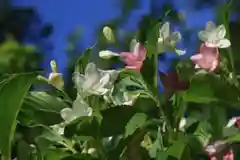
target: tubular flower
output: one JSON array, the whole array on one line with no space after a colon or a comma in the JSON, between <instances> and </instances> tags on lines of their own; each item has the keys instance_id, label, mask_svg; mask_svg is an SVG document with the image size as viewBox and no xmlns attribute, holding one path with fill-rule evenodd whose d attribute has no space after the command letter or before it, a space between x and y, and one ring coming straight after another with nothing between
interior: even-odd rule
<instances>
[{"instance_id":1,"label":"tubular flower","mask_svg":"<svg viewBox=\"0 0 240 160\"><path fill-rule=\"evenodd\" d=\"M207 45L203 43L200 47L200 52L198 54L191 56L191 60L195 63L195 68L201 68L208 71L213 71L218 67L219 63L219 53L217 48L212 48L205 46Z\"/></svg>"}]
</instances>

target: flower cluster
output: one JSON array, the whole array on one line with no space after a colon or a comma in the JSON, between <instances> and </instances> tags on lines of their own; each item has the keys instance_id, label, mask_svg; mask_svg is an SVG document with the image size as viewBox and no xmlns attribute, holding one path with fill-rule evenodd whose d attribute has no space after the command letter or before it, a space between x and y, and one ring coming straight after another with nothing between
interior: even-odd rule
<instances>
[{"instance_id":1,"label":"flower cluster","mask_svg":"<svg viewBox=\"0 0 240 160\"><path fill-rule=\"evenodd\" d=\"M226 48L230 46L231 44L229 40L225 38L226 34L226 30L223 24L217 27L214 23L210 21L211 22L207 22L206 26L204 31L200 31L198 35L199 39L203 41L203 42L200 47L199 53L191 57L191 59L195 64L195 68L200 68L209 71L214 71L218 67L220 59L219 54L218 48Z\"/></svg>"}]
</instances>

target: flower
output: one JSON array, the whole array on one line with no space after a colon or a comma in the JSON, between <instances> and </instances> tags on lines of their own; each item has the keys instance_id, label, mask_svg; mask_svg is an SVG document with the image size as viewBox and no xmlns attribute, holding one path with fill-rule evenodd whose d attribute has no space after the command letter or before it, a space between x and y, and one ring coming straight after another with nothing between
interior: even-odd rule
<instances>
[{"instance_id":1,"label":"flower","mask_svg":"<svg viewBox=\"0 0 240 160\"><path fill-rule=\"evenodd\" d=\"M57 72L57 66L55 61L53 59L50 63L51 69L52 71L49 75L48 79L48 83L53 85L55 87L59 89L62 89L64 86L64 81L62 75L62 74Z\"/></svg>"},{"instance_id":2,"label":"flower","mask_svg":"<svg viewBox=\"0 0 240 160\"><path fill-rule=\"evenodd\" d=\"M229 120L227 125L224 127L229 128L235 125L238 127L236 128L240 128L240 117L238 116L239 117L234 117Z\"/></svg>"},{"instance_id":3,"label":"flower","mask_svg":"<svg viewBox=\"0 0 240 160\"><path fill-rule=\"evenodd\" d=\"M178 55L182 55L186 53L187 52L182 50L176 49L176 47L177 43L181 40L181 36L180 32L170 32L170 24L167 22L161 26L161 27L159 31L158 46L158 53L162 53L168 51L175 51Z\"/></svg>"},{"instance_id":4,"label":"flower","mask_svg":"<svg viewBox=\"0 0 240 160\"><path fill-rule=\"evenodd\" d=\"M219 63L219 53L217 48L213 48L207 47L205 43L202 43L200 47L200 53L199 53L195 55L191 56L191 60L196 64L195 67L196 68L201 68L208 71L213 71L218 67Z\"/></svg>"},{"instance_id":5,"label":"flower","mask_svg":"<svg viewBox=\"0 0 240 160\"><path fill-rule=\"evenodd\" d=\"M82 97L78 95L78 96L74 102L73 103L73 107L71 108L66 108L62 109L60 113L62 118L68 123L76 119L77 118L85 116L91 116L92 114L92 109L87 103L83 101Z\"/></svg>"},{"instance_id":6,"label":"flower","mask_svg":"<svg viewBox=\"0 0 240 160\"><path fill-rule=\"evenodd\" d=\"M104 50L99 52L99 57L103 59L111 59L109 58L120 56L118 53L115 53L111 51L107 50Z\"/></svg>"},{"instance_id":7,"label":"flower","mask_svg":"<svg viewBox=\"0 0 240 160\"><path fill-rule=\"evenodd\" d=\"M130 47L130 52L121 52L120 55L123 59L124 63L126 64L125 68L129 69L133 69L137 71L138 72L140 72L141 68L143 64L143 62L145 59L146 54L146 50L142 44L136 42L136 40L132 40Z\"/></svg>"},{"instance_id":8,"label":"flower","mask_svg":"<svg viewBox=\"0 0 240 160\"><path fill-rule=\"evenodd\" d=\"M75 72L73 76L73 80L76 86L79 93L81 94L85 93L89 93L97 95L103 95L110 91L113 86L113 84L117 77L119 72L115 70L110 70L106 71L98 69L94 63L88 63L88 64L85 69L85 74L83 75L77 72Z\"/></svg>"},{"instance_id":9,"label":"flower","mask_svg":"<svg viewBox=\"0 0 240 160\"><path fill-rule=\"evenodd\" d=\"M103 34L106 39L109 43L114 43L115 41L115 37L113 32L111 28L107 26L106 25L103 29Z\"/></svg>"},{"instance_id":10,"label":"flower","mask_svg":"<svg viewBox=\"0 0 240 160\"><path fill-rule=\"evenodd\" d=\"M217 141L212 144L213 145L207 145L209 146L205 147L205 150L209 156L210 160L216 160L220 159L227 160L234 160L234 154L232 150L228 150L228 144L225 142L221 141Z\"/></svg>"},{"instance_id":11,"label":"flower","mask_svg":"<svg viewBox=\"0 0 240 160\"><path fill-rule=\"evenodd\" d=\"M204 41L207 47L220 48L226 48L230 46L231 45L230 41L226 38L224 38L226 35L226 28L222 25L217 26L211 21L210 21L206 23L205 30L198 33L198 36L200 40Z\"/></svg>"}]
</instances>

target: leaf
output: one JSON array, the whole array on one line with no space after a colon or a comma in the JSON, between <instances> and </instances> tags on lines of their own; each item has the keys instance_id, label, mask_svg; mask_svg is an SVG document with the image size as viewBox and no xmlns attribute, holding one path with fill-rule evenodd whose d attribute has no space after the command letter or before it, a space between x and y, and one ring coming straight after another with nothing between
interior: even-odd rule
<instances>
[{"instance_id":1,"label":"leaf","mask_svg":"<svg viewBox=\"0 0 240 160\"><path fill-rule=\"evenodd\" d=\"M0 113L0 126L1 130L0 135L0 149L2 154L5 159L10 159L11 155L11 142L12 142L15 129L16 125L16 119L22 105L24 98L30 87L34 82L36 79L36 75L37 74L34 73L30 74L16 74L11 76L11 77L5 84L1 86L0 90L0 104L1 102L0 108L1 112Z\"/></svg>"},{"instance_id":2,"label":"leaf","mask_svg":"<svg viewBox=\"0 0 240 160\"><path fill-rule=\"evenodd\" d=\"M180 160L180 158L181 160L185 149L187 145L183 142L181 141L179 141L175 143L170 147L169 148L167 152L168 152L168 155L170 155Z\"/></svg>"},{"instance_id":3,"label":"leaf","mask_svg":"<svg viewBox=\"0 0 240 160\"><path fill-rule=\"evenodd\" d=\"M77 59L75 67L75 71L77 71L81 73L84 73L84 71L86 67L90 60L91 56L92 50L94 46L90 48L87 48L81 56Z\"/></svg>"},{"instance_id":4,"label":"leaf","mask_svg":"<svg viewBox=\"0 0 240 160\"><path fill-rule=\"evenodd\" d=\"M144 63L141 69L141 73L144 80L147 84L150 90L153 91L154 91L154 85L153 87L155 79L153 78L155 78L154 71L155 70L154 65L154 59L153 55L150 59L150 57L145 59L144 62Z\"/></svg>"},{"instance_id":5,"label":"leaf","mask_svg":"<svg viewBox=\"0 0 240 160\"><path fill-rule=\"evenodd\" d=\"M168 159L168 155L167 152L162 151L158 151L156 155L156 160L167 160Z\"/></svg>"},{"instance_id":6,"label":"leaf","mask_svg":"<svg viewBox=\"0 0 240 160\"><path fill-rule=\"evenodd\" d=\"M108 137L121 134L125 132L125 127L128 122L134 114L135 112L132 107L127 107L119 106L106 109L101 111L102 118L103 118L101 122L100 129L96 120L92 120L90 123L89 120L83 119L78 119L66 126L65 131L65 136L70 137L74 135L89 136L95 137L97 136Z\"/></svg>"},{"instance_id":7,"label":"leaf","mask_svg":"<svg viewBox=\"0 0 240 160\"><path fill-rule=\"evenodd\" d=\"M31 160L31 158L32 158L30 154L31 154L31 148L25 141L21 140L18 142L17 151L18 152L17 155L18 160Z\"/></svg>"},{"instance_id":8,"label":"leaf","mask_svg":"<svg viewBox=\"0 0 240 160\"><path fill-rule=\"evenodd\" d=\"M73 152L75 152L74 147L73 149L73 145L71 141L58 134L54 131L49 128L48 128L44 126L39 125L35 127L39 127L43 130L42 131L41 135L37 136L35 139L36 144L38 145L39 149L44 150L49 149L47 148L46 147L46 146L50 146L54 144L59 144L63 146L67 149Z\"/></svg>"},{"instance_id":9,"label":"leaf","mask_svg":"<svg viewBox=\"0 0 240 160\"><path fill-rule=\"evenodd\" d=\"M205 77L203 77L197 76L199 77L194 77L191 81L189 89L184 93L183 98L184 100L188 102L203 103L208 103L212 102L217 101L216 97L214 96L214 92L211 87L211 85Z\"/></svg>"},{"instance_id":10,"label":"leaf","mask_svg":"<svg viewBox=\"0 0 240 160\"><path fill-rule=\"evenodd\" d=\"M240 134L236 134L238 135L235 135L226 139L225 142L232 143L236 142L240 142Z\"/></svg>"},{"instance_id":11,"label":"leaf","mask_svg":"<svg viewBox=\"0 0 240 160\"><path fill-rule=\"evenodd\" d=\"M136 113L129 121L126 126L125 129L126 129L125 132L125 137L129 137L128 136L133 134L136 130L137 129L143 126L147 119L147 115L143 113Z\"/></svg>"},{"instance_id":12,"label":"leaf","mask_svg":"<svg viewBox=\"0 0 240 160\"><path fill-rule=\"evenodd\" d=\"M63 100L57 97L55 97L45 92L40 92L34 91L32 92L31 92L25 97L23 105L18 116L18 120L19 120L21 124L28 125L41 124L50 125L57 124L63 121L60 114L61 109L69 107Z\"/></svg>"}]
</instances>

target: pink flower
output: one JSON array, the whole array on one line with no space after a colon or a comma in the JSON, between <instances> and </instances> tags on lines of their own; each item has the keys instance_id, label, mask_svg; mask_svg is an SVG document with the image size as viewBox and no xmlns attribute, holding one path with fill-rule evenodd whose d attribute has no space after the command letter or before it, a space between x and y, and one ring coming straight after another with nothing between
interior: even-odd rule
<instances>
[{"instance_id":1,"label":"pink flower","mask_svg":"<svg viewBox=\"0 0 240 160\"><path fill-rule=\"evenodd\" d=\"M217 156L216 155L212 156L209 156L209 160L221 160L219 159L226 160L234 160L234 154L232 150L231 150L227 152L224 152L223 156L221 159L221 155Z\"/></svg>"},{"instance_id":2,"label":"pink flower","mask_svg":"<svg viewBox=\"0 0 240 160\"><path fill-rule=\"evenodd\" d=\"M205 149L205 150L209 156L209 160L221 160L219 159L226 160L234 160L234 155L233 151L229 148L228 144L222 141L217 141L211 145L208 145Z\"/></svg>"},{"instance_id":3,"label":"pink flower","mask_svg":"<svg viewBox=\"0 0 240 160\"><path fill-rule=\"evenodd\" d=\"M120 55L123 59L124 63L126 64L125 68L137 70L135 71L140 72L144 60L146 55L146 50L143 45L139 44L141 43L136 43L134 47L133 51L129 52L124 52L120 53Z\"/></svg>"},{"instance_id":4,"label":"pink flower","mask_svg":"<svg viewBox=\"0 0 240 160\"><path fill-rule=\"evenodd\" d=\"M204 69L208 71L213 71L218 67L219 63L219 53L217 48L213 48L207 47L203 42L200 47L200 53L199 53L195 55L191 56L191 60L195 63L195 68L200 68Z\"/></svg>"}]
</instances>

